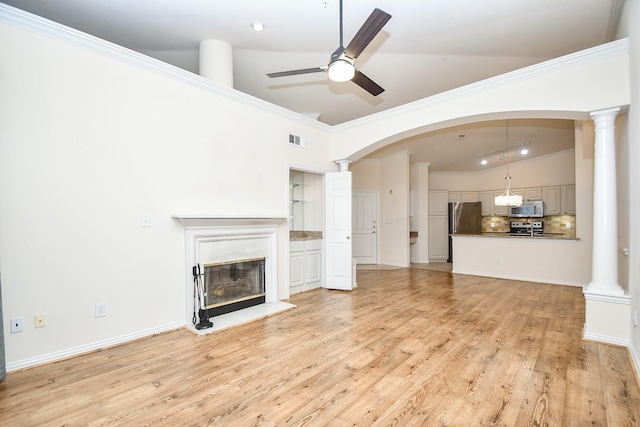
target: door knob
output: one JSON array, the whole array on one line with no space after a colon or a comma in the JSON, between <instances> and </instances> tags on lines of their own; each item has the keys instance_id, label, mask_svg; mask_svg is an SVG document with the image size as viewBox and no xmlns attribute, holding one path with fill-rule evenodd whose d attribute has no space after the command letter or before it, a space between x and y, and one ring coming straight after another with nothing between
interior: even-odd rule
<instances>
[{"instance_id":1,"label":"door knob","mask_svg":"<svg viewBox=\"0 0 640 427\"><path fill-rule=\"evenodd\" d=\"M350 238L350 236L347 236L346 239L349 240Z\"/></svg>"}]
</instances>

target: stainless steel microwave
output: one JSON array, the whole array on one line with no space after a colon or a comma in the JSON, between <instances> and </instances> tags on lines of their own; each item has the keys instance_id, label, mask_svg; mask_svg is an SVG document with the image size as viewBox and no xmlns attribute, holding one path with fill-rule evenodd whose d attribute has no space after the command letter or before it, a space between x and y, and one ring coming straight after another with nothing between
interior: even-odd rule
<instances>
[{"instance_id":1,"label":"stainless steel microwave","mask_svg":"<svg viewBox=\"0 0 640 427\"><path fill-rule=\"evenodd\" d=\"M544 216L544 201L525 201L522 205L509 207L508 214L509 217L526 218L539 218Z\"/></svg>"}]
</instances>

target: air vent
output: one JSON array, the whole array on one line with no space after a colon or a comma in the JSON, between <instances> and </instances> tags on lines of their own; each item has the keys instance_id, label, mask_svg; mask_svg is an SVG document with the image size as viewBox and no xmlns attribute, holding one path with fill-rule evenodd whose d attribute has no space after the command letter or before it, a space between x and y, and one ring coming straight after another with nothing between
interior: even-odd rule
<instances>
[{"instance_id":1,"label":"air vent","mask_svg":"<svg viewBox=\"0 0 640 427\"><path fill-rule=\"evenodd\" d=\"M289 143L296 146L304 148L305 146L305 139L297 135L289 134Z\"/></svg>"}]
</instances>

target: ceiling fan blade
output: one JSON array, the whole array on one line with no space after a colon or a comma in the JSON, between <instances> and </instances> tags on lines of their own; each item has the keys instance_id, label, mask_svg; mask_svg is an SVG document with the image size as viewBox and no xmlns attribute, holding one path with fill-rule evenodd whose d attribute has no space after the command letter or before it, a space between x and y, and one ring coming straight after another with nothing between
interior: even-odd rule
<instances>
[{"instance_id":1,"label":"ceiling fan blade","mask_svg":"<svg viewBox=\"0 0 640 427\"><path fill-rule=\"evenodd\" d=\"M371 94L371 95L376 96L385 91L384 89L369 78L364 74L357 70L354 76L351 81L355 83Z\"/></svg>"},{"instance_id":2,"label":"ceiling fan blade","mask_svg":"<svg viewBox=\"0 0 640 427\"><path fill-rule=\"evenodd\" d=\"M359 30L346 48L345 52L348 57L353 59L357 58L384 26L391 17L391 15L381 10L376 8L371 14Z\"/></svg>"},{"instance_id":3,"label":"ceiling fan blade","mask_svg":"<svg viewBox=\"0 0 640 427\"><path fill-rule=\"evenodd\" d=\"M325 67L319 67L302 69L292 70L280 72L271 73L267 73L267 76L271 78L282 77L303 74L313 73L320 72L326 72L328 67L324 66Z\"/></svg>"}]
</instances>

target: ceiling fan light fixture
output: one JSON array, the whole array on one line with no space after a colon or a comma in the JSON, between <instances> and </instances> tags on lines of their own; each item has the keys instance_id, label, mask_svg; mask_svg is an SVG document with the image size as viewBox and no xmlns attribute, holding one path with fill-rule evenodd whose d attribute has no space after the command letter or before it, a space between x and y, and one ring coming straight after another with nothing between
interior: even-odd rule
<instances>
[{"instance_id":1,"label":"ceiling fan light fixture","mask_svg":"<svg viewBox=\"0 0 640 427\"><path fill-rule=\"evenodd\" d=\"M345 82L350 80L354 77L355 73L355 68L352 62L347 59L343 57L329 64L328 73L330 80L337 82Z\"/></svg>"}]
</instances>

